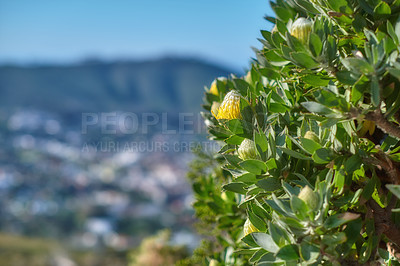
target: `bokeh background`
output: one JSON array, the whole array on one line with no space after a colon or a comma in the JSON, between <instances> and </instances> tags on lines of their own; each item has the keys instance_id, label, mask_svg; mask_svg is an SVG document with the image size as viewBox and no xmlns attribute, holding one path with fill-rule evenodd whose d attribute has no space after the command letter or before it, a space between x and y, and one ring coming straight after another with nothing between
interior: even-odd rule
<instances>
[{"instance_id":1,"label":"bokeh background","mask_svg":"<svg viewBox=\"0 0 400 266\"><path fill-rule=\"evenodd\" d=\"M186 246L189 252L198 245L200 238L193 228L192 193L185 176L195 144L206 145L205 131L199 117L204 89L216 77L234 74L240 77L249 66L253 55L251 47L258 47L259 29L269 29L270 25L263 17L271 11L266 0L221 0L217 1L157 0L140 1L134 0L73 0L65 1L43 0L0 0L0 265L127 265L131 251L137 249L144 239L163 229L170 230L169 243ZM120 121L130 123L131 132L122 131ZM189 125L181 126L188 119Z\"/></svg>"}]
</instances>

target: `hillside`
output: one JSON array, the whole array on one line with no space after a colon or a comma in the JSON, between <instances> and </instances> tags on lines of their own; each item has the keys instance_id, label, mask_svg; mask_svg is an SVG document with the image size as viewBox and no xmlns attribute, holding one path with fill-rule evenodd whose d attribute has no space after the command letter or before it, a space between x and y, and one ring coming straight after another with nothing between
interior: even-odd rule
<instances>
[{"instance_id":1,"label":"hillside","mask_svg":"<svg viewBox=\"0 0 400 266\"><path fill-rule=\"evenodd\" d=\"M166 58L158 60L137 62L133 61L115 62L90 62L72 65L49 65L24 67L18 66L0 66L0 106L9 110L19 109L20 107L38 109L60 114L72 114L83 112L129 111L136 112L150 111L163 112L195 112L199 110L202 97L204 85L208 85L214 77L226 75L232 71L194 59L183 59Z\"/></svg>"}]
</instances>

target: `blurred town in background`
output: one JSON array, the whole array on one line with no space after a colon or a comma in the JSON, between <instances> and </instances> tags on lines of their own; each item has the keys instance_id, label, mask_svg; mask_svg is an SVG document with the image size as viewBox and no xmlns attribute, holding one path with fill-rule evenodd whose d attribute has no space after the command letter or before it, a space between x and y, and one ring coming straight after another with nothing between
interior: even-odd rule
<instances>
[{"instance_id":1,"label":"blurred town in background","mask_svg":"<svg viewBox=\"0 0 400 266\"><path fill-rule=\"evenodd\" d=\"M259 29L267 25L263 17L269 9L267 1L255 0L250 3L242 1L220 0L187 1L181 0L123 1L118 3L106 0L35 1L25 0L12 1L0 0L0 261L0 265L22 266L127 265L130 252L138 248L144 239L164 229L171 230L170 243L184 245L189 252L200 243L194 228L191 187L185 176L193 156L192 151L199 146L210 150L216 149L206 139L207 133L199 116L205 86L209 86L215 78L233 73L240 77L249 65L253 53L250 46L258 46ZM160 233L167 240L167 233Z\"/></svg>"},{"instance_id":2,"label":"blurred town in background","mask_svg":"<svg viewBox=\"0 0 400 266\"><path fill-rule=\"evenodd\" d=\"M227 70L195 59L164 58L147 62L110 62L92 61L66 66L0 66L1 107L0 123L0 229L4 236L17 235L34 238L51 239L67 250L92 252L106 249L124 252L138 246L143 238L155 234L159 229L169 228L172 233L171 239L173 243L186 246L190 249L195 248L199 240L193 228L193 217L191 188L185 177L188 164L193 157L192 151L200 146L208 150L205 133L199 113L204 84L209 84L216 77L229 74ZM0 233L0 259L2 254Z\"/></svg>"}]
</instances>

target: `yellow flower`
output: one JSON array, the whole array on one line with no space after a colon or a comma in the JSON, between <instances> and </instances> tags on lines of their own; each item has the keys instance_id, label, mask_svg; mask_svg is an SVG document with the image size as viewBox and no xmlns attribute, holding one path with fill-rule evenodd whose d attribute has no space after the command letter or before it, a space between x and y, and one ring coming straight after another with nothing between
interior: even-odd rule
<instances>
[{"instance_id":1,"label":"yellow flower","mask_svg":"<svg viewBox=\"0 0 400 266\"><path fill-rule=\"evenodd\" d=\"M209 93L214 95L218 96L219 94L217 86L217 82L218 81L214 80L211 85L210 90L209 88Z\"/></svg>"},{"instance_id":2,"label":"yellow flower","mask_svg":"<svg viewBox=\"0 0 400 266\"><path fill-rule=\"evenodd\" d=\"M259 230L252 224L248 218L247 218L244 225L244 234L245 236L254 232L259 232Z\"/></svg>"},{"instance_id":3,"label":"yellow flower","mask_svg":"<svg viewBox=\"0 0 400 266\"><path fill-rule=\"evenodd\" d=\"M226 85L227 83L227 78L223 77L218 77L218 78L214 80L211 84L211 86L208 92L209 93L214 95L219 96L219 93L217 85L217 80L221 82Z\"/></svg>"},{"instance_id":4,"label":"yellow flower","mask_svg":"<svg viewBox=\"0 0 400 266\"><path fill-rule=\"evenodd\" d=\"M297 38L300 42L304 44L308 42L308 40L311 30L312 26L312 22L306 18L300 17L292 24L291 31L291 35Z\"/></svg>"},{"instance_id":5,"label":"yellow flower","mask_svg":"<svg viewBox=\"0 0 400 266\"><path fill-rule=\"evenodd\" d=\"M221 104L218 102L214 101L211 107L211 112L214 117L217 118L219 108Z\"/></svg>"},{"instance_id":6,"label":"yellow flower","mask_svg":"<svg viewBox=\"0 0 400 266\"><path fill-rule=\"evenodd\" d=\"M233 90L226 94L226 95L218 110L217 119L236 119L241 117L240 108L240 103L241 95L237 92Z\"/></svg>"}]
</instances>

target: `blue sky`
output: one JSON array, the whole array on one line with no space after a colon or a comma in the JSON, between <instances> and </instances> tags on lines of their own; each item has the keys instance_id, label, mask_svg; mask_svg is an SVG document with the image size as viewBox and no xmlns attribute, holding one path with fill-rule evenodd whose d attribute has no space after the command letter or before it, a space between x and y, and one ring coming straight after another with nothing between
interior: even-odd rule
<instances>
[{"instance_id":1,"label":"blue sky","mask_svg":"<svg viewBox=\"0 0 400 266\"><path fill-rule=\"evenodd\" d=\"M66 1L56 0L0 0L0 62L36 63L43 62L74 62L90 57L96 57L108 60L129 58L134 59L156 58L164 55L194 56L238 69L246 68L253 53L250 46L261 47L257 39L261 36L260 29L268 29L272 26L263 19L263 15L272 13L267 0L135 0L70 0Z\"/></svg>"}]
</instances>

